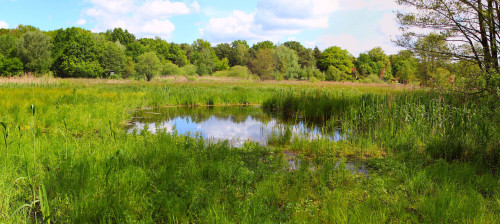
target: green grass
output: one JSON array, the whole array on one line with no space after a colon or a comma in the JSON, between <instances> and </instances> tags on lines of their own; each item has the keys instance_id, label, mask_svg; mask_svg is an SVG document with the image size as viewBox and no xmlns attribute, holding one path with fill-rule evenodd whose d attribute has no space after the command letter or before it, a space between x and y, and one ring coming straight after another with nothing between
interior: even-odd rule
<instances>
[{"instance_id":1,"label":"green grass","mask_svg":"<svg viewBox=\"0 0 500 224\"><path fill-rule=\"evenodd\" d=\"M28 84L0 84L0 120L6 126L0 125L0 223L54 222L59 223L131 222L150 223L227 223L382 223L386 222L461 223L496 223L500 218L499 139L498 128L499 114L498 104L479 101L459 102L455 96L393 87L389 85L360 85L295 82L228 82L218 81L177 83L161 82L154 83L134 82L109 84L102 82L87 83L79 80L65 80L50 83ZM173 135L162 132L153 135L147 132L126 135L124 126L135 108L170 105L228 105L233 104L259 104L269 108L283 111L291 117L301 115L307 119L325 121L331 127L343 127L346 140L338 142L285 137L268 148L249 143L240 148L231 148L228 143L209 144L201 139ZM284 150L295 152L304 162L297 171L288 172ZM353 173L343 168L346 161L359 161L369 167L369 176Z\"/></svg>"}]
</instances>

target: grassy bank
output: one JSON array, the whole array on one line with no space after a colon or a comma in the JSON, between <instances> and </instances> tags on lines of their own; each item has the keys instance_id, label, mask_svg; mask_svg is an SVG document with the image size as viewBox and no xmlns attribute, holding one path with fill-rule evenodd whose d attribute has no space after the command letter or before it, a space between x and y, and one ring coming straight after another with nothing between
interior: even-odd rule
<instances>
[{"instance_id":1,"label":"grassy bank","mask_svg":"<svg viewBox=\"0 0 500 224\"><path fill-rule=\"evenodd\" d=\"M498 106L471 101L459 102L455 97L388 85L373 85L330 83L228 81L224 80L161 80L151 83L131 81L119 82L51 79L20 82L0 82L0 189L0 221L8 223L54 222L71 223L91 222L198 223L229 222L252 223L301 222L315 223L452 222L495 223L500 217ZM227 105L231 104L260 104L265 107L282 111L291 117L300 115L312 120L322 120L332 127L342 127L346 134L346 141L330 142L325 140L287 139L267 148L249 143L240 148L231 148L227 143L209 144L200 139L181 137L162 132L154 135L146 132L126 134L123 127L136 108L171 105ZM289 171L285 151L291 151L303 161L297 171ZM369 168L369 174L365 175L345 169L349 161L361 162Z\"/></svg>"}]
</instances>

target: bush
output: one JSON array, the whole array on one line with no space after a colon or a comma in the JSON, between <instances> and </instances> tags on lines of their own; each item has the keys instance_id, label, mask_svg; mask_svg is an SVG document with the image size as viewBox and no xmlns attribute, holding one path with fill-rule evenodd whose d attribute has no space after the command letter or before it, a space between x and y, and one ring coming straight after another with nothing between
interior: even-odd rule
<instances>
[{"instance_id":1,"label":"bush","mask_svg":"<svg viewBox=\"0 0 500 224\"><path fill-rule=\"evenodd\" d=\"M337 68L333 66L329 66L329 67L325 74L325 79L328 81L340 81L342 76L342 72Z\"/></svg>"},{"instance_id":2,"label":"bush","mask_svg":"<svg viewBox=\"0 0 500 224\"><path fill-rule=\"evenodd\" d=\"M237 66L231 67L230 70L224 71L219 71L213 74L214 77L230 77L237 78L248 79L249 77L249 71L247 67L246 66L242 66L238 65Z\"/></svg>"},{"instance_id":3,"label":"bush","mask_svg":"<svg viewBox=\"0 0 500 224\"><path fill-rule=\"evenodd\" d=\"M250 73L248 68L245 66L235 65L237 66L233 66L230 70L231 72L231 76L234 77L248 78Z\"/></svg>"},{"instance_id":4,"label":"bush","mask_svg":"<svg viewBox=\"0 0 500 224\"><path fill-rule=\"evenodd\" d=\"M109 76L109 79L115 79L116 80L121 79L120 75L116 74L112 74L114 75Z\"/></svg>"},{"instance_id":5,"label":"bush","mask_svg":"<svg viewBox=\"0 0 500 224\"><path fill-rule=\"evenodd\" d=\"M315 77L310 77L309 80L309 82L314 83L316 83L320 81Z\"/></svg>"},{"instance_id":6,"label":"bush","mask_svg":"<svg viewBox=\"0 0 500 224\"><path fill-rule=\"evenodd\" d=\"M177 66L178 65L171 63L173 62L168 61L164 64L163 71L163 75L182 75L183 73L182 69Z\"/></svg>"},{"instance_id":7,"label":"bush","mask_svg":"<svg viewBox=\"0 0 500 224\"><path fill-rule=\"evenodd\" d=\"M197 74L196 70L197 72L197 67L195 65L191 64L187 65L181 68L182 74L185 75L192 76L190 75L195 75Z\"/></svg>"},{"instance_id":8,"label":"bush","mask_svg":"<svg viewBox=\"0 0 500 224\"><path fill-rule=\"evenodd\" d=\"M373 74L370 75L365 78L360 80L361 83L383 83L383 81L377 76Z\"/></svg>"},{"instance_id":9,"label":"bush","mask_svg":"<svg viewBox=\"0 0 500 224\"><path fill-rule=\"evenodd\" d=\"M19 58L16 57L12 58L3 58L0 54L0 75L7 76L12 76L21 74L23 71L23 65Z\"/></svg>"}]
</instances>

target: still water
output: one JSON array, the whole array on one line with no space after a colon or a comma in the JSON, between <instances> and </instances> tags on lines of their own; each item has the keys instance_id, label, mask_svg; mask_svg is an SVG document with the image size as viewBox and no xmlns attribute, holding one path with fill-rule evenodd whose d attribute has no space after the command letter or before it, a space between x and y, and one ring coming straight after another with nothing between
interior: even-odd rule
<instances>
[{"instance_id":1,"label":"still water","mask_svg":"<svg viewBox=\"0 0 500 224\"><path fill-rule=\"evenodd\" d=\"M151 133L155 133L161 129L169 133L176 133L180 135L200 136L205 139L217 141L228 140L231 145L238 147L247 141L257 142L262 145L266 145L270 138L282 135L288 135L292 137L300 137L309 139L326 138L332 141L339 141L342 137L340 131L336 129L327 133L323 131L322 125L309 122L301 118L286 118L282 113L267 111L255 106L232 106L228 107L172 107L152 108L135 111L132 118L127 133L140 132L146 129Z\"/></svg>"}]
</instances>

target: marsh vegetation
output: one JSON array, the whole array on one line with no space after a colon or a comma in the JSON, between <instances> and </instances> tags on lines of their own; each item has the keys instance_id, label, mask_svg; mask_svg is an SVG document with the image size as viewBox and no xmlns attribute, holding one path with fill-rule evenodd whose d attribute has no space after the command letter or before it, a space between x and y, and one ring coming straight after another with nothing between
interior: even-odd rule
<instances>
[{"instance_id":1,"label":"marsh vegetation","mask_svg":"<svg viewBox=\"0 0 500 224\"><path fill-rule=\"evenodd\" d=\"M213 81L195 82L146 82L108 83L104 81L53 80L49 82L0 84L0 134L0 220L10 223L57 222L67 223L96 222L197 222L201 223L232 222L252 223L281 222L365 223L402 222L464 222L495 223L500 213L500 182L498 171L500 157L498 101L464 100L449 94L409 88L394 88L389 85L351 85L320 83L230 82ZM266 145L248 141L236 146L227 141L208 142L198 136L180 135L158 127L155 132L145 131L128 132L127 124L139 108L166 106L190 106L191 120L207 119L197 112L205 105L256 105L276 111L289 118L297 117L346 130L338 142L326 138L288 137L278 134ZM247 116L232 115L234 120L244 120ZM221 109L218 114L235 114ZM174 110L173 115L181 114L180 110Z\"/></svg>"}]
</instances>

